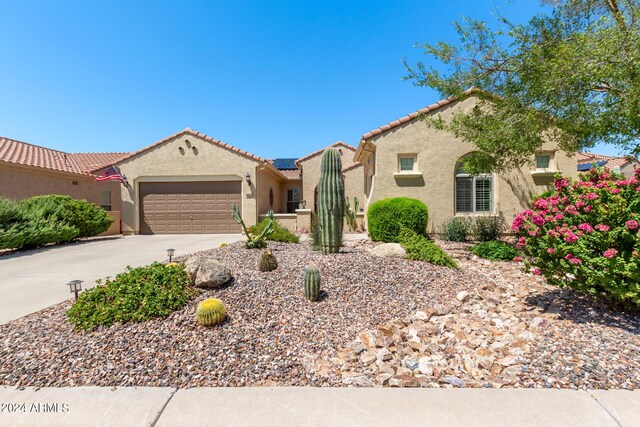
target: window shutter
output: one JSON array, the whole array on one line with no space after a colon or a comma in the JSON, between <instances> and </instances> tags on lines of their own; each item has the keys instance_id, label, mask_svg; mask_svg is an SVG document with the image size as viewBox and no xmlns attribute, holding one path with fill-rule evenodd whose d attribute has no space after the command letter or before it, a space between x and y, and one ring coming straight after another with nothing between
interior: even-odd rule
<instances>
[{"instance_id":1,"label":"window shutter","mask_svg":"<svg viewBox=\"0 0 640 427\"><path fill-rule=\"evenodd\" d=\"M492 181L490 177L476 177L475 188L475 210L478 212L490 212L491 208L492 194L491 195L492 184L491 186Z\"/></svg>"},{"instance_id":2,"label":"window shutter","mask_svg":"<svg viewBox=\"0 0 640 427\"><path fill-rule=\"evenodd\" d=\"M473 178L456 178L456 212L472 212L472 182Z\"/></svg>"}]
</instances>

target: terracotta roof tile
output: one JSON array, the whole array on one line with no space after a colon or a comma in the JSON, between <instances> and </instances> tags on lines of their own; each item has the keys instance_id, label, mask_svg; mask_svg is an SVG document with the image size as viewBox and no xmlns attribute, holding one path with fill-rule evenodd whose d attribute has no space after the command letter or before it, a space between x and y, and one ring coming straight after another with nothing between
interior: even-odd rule
<instances>
[{"instance_id":1,"label":"terracotta roof tile","mask_svg":"<svg viewBox=\"0 0 640 427\"><path fill-rule=\"evenodd\" d=\"M456 97L450 97L439 101L426 107L402 117L378 128L372 130L366 133L362 136L362 140L366 140L409 122L419 117L420 115L432 112L438 109L453 103L456 101Z\"/></svg>"},{"instance_id":2,"label":"terracotta roof tile","mask_svg":"<svg viewBox=\"0 0 640 427\"><path fill-rule=\"evenodd\" d=\"M617 166L622 167L626 164L630 162L634 162L639 163L638 160L632 157L620 157L610 156L592 153L582 152L577 153L577 160L578 164L595 163L599 161L607 161L603 166L609 169L613 169Z\"/></svg>"},{"instance_id":3,"label":"terracotta roof tile","mask_svg":"<svg viewBox=\"0 0 640 427\"><path fill-rule=\"evenodd\" d=\"M0 137L0 161L16 164L43 168L45 169L85 175L90 175L72 154L31 144L24 142L8 138Z\"/></svg>"},{"instance_id":4,"label":"terracotta roof tile","mask_svg":"<svg viewBox=\"0 0 640 427\"><path fill-rule=\"evenodd\" d=\"M280 170L281 174L283 175L290 180L301 179L301 174L299 169L290 169L286 170Z\"/></svg>"},{"instance_id":5,"label":"terracotta roof tile","mask_svg":"<svg viewBox=\"0 0 640 427\"><path fill-rule=\"evenodd\" d=\"M334 148L332 147L342 146L354 151L356 150L356 147L354 147L341 141L337 141L336 143L332 144L327 147L324 147L300 158L295 161L296 164L305 161L322 153L328 148Z\"/></svg>"},{"instance_id":6,"label":"terracotta roof tile","mask_svg":"<svg viewBox=\"0 0 640 427\"><path fill-rule=\"evenodd\" d=\"M71 154L73 157L84 171L94 171L116 163L120 159L129 155L127 152L112 152L108 153L75 153Z\"/></svg>"},{"instance_id":7,"label":"terracotta roof tile","mask_svg":"<svg viewBox=\"0 0 640 427\"><path fill-rule=\"evenodd\" d=\"M156 142L119 159L119 160L113 163L119 163L136 156L160 145L168 141L184 134L188 134L197 137L234 152L257 161L270 164L266 159L260 157L221 141L199 132L193 130L189 128L185 128L185 129Z\"/></svg>"}]
</instances>

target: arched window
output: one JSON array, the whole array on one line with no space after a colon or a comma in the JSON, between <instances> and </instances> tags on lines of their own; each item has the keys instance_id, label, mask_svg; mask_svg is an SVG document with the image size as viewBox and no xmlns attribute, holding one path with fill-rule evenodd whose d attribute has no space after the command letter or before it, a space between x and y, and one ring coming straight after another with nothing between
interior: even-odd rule
<instances>
[{"instance_id":1,"label":"arched window","mask_svg":"<svg viewBox=\"0 0 640 427\"><path fill-rule=\"evenodd\" d=\"M456 213L466 213L483 212L490 213L493 209L493 178L491 174L470 175L463 168L463 162L459 161L456 165L455 176L455 209Z\"/></svg>"}]
</instances>

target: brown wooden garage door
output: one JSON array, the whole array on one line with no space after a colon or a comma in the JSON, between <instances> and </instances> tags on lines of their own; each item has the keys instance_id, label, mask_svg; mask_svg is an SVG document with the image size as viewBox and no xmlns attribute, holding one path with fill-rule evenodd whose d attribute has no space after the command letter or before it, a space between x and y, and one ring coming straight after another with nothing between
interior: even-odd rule
<instances>
[{"instance_id":1,"label":"brown wooden garage door","mask_svg":"<svg viewBox=\"0 0 640 427\"><path fill-rule=\"evenodd\" d=\"M232 181L230 182L188 182L140 183L140 234L187 234L210 233L241 233L241 227L232 219L231 208L234 203L241 208L241 181Z\"/></svg>"}]
</instances>

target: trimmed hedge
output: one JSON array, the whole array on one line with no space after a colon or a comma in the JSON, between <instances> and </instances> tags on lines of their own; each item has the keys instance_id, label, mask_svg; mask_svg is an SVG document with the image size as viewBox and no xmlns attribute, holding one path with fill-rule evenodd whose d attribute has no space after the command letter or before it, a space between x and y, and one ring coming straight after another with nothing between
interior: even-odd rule
<instances>
[{"instance_id":1,"label":"trimmed hedge","mask_svg":"<svg viewBox=\"0 0 640 427\"><path fill-rule=\"evenodd\" d=\"M22 200L15 202L5 199L0 199L0 249L15 249L34 248L54 243L65 243L78 238L95 236L107 230L113 221L102 208L84 200L73 199L69 196L55 195L44 195Z\"/></svg>"},{"instance_id":2,"label":"trimmed hedge","mask_svg":"<svg viewBox=\"0 0 640 427\"><path fill-rule=\"evenodd\" d=\"M368 208L367 217L369 233L373 241L394 242L399 242L402 229L406 228L421 236L426 236L426 229L428 221L428 208L424 203L416 199L400 197L401 198L391 198L380 200L374 203Z\"/></svg>"}]
</instances>

